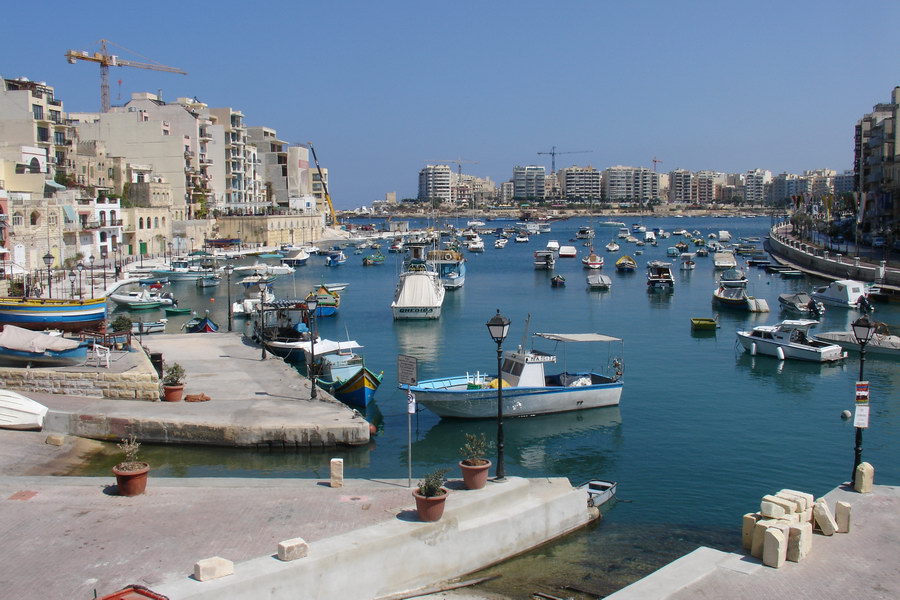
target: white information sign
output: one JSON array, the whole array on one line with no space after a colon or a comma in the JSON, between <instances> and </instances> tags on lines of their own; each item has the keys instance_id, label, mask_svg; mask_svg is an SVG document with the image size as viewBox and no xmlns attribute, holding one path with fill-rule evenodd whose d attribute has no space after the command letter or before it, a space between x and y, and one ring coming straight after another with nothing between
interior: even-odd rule
<instances>
[{"instance_id":1,"label":"white information sign","mask_svg":"<svg viewBox=\"0 0 900 600\"><path fill-rule=\"evenodd\" d=\"M413 386L417 384L417 360L415 357L404 355L398 355L398 382L402 385L406 385Z\"/></svg>"},{"instance_id":2,"label":"white information sign","mask_svg":"<svg viewBox=\"0 0 900 600\"><path fill-rule=\"evenodd\" d=\"M859 404L855 406L854 427L861 428L867 428L869 423L870 406L867 404Z\"/></svg>"}]
</instances>

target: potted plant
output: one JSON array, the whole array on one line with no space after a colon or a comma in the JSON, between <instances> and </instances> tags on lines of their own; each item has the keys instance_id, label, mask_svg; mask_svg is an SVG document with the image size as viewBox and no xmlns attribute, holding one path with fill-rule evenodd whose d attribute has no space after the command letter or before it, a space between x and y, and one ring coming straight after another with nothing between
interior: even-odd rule
<instances>
[{"instance_id":1,"label":"potted plant","mask_svg":"<svg viewBox=\"0 0 900 600\"><path fill-rule=\"evenodd\" d=\"M149 464L138 460L138 451L141 444L136 441L136 437L132 434L127 439L123 439L117 445L124 455L124 460L113 467L112 472L116 476L118 495L123 496L136 496L144 493L150 468Z\"/></svg>"},{"instance_id":2,"label":"potted plant","mask_svg":"<svg viewBox=\"0 0 900 600\"><path fill-rule=\"evenodd\" d=\"M449 491L443 486L445 479L444 475L449 469L440 469L427 474L413 493L415 498L418 516L421 521L432 522L440 519L444 511L444 505Z\"/></svg>"},{"instance_id":3,"label":"potted plant","mask_svg":"<svg viewBox=\"0 0 900 600\"><path fill-rule=\"evenodd\" d=\"M481 489L486 485L489 470L491 466L491 461L485 458L487 443L485 434L478 435L472 434L465 434L466 442L460 450L461 455L465 458L458 463L462 470L463 478L466 488L470 490Z\"/></svg>"},{"instance_id":4,"label":"potted plant","mask_svg":"<svg viewBox=\"0 0 900 600\"><path fill-rule=\"evenodd\" d=\"M128 316L124 315L118 315L115 319L111 321L110 326L113 332L119 333L122 332L130 332L132 328L133 322Z\"/></svg>"},{"instance_id":5,"label":"potted plant","mask_svg":"<svg viewBox=\"0 0 900 600\"><path fill-rule=\"evenodd\" d=\"M181 401L184 387L185 373L184 369L179 363L175 362L165 369L163 379L163 397L165 401L174 402Z\"/></svg>"}]
</instances>

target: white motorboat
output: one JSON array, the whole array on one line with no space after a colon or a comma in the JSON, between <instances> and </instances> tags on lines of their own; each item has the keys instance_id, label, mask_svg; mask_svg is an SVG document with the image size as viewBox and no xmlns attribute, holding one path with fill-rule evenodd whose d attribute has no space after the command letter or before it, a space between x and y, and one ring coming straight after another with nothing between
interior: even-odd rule
<instances>
[{"instance_id":1,"label":"white motorboat","mask_svg":"<svg viewBox=\"0 0 900 600\"><path fill-rule=\"evenodd\" d=\"M546 246L546 250L555 252L559 252L560 250L560 245L558 241L556 240L549 240Z\"/></svg>"},{"instance_id":2,"label":"white motorboat","mask_svg":"<svg viewBox=\"0 0 900 600\"><path fill-rule=\"evenodd\" d=\"M524 234L517 234L514 239L515 244L516 243L528 243L530 240L529 236Z\"/></svg>"},{"instance_id":3,"label":"white motorboat","mask_svg":"<svg viewBox=\"0 0 900 600\"><path fill-rule=\"evenodd\" d=\"M804 360L814 362L831 362L844 359L847 355L840 345L825 342L809 337L808 332L811 326L818 324L816 320L800 319L802 320L785 320L773 325L755 326L752 331L736 331L737 337L743 347L753 355L761 354L775 356L781 360L790 359Z\"/></svg>"},{"instance_id":4,"label":"white motorboat","mask_svg":"<svg viewBox=\"0 0 900 600\"><path fill-rule=\"evenodd\" d=\"M900 336L892 335L884 328L885 333L875 333L865 347L867 357L874 356L896 360L900 360ZM847 350L859 352L860 348L852 331L832 331L814 335L815 338L825 343L836 344Z\"/></svg>"},{"instance_id":5,"label":"white motorboat","mask_svg":"<svg viewBox=\"0 0 900 600\"><path fill-rule=\"evenodd\" d=\"M694 270L696 267L696 263L694 259L697 255L694 253L684 253L680 255L680 270Z\"/></svg>"},{"instance_id":6,"label":"white motorboat","mask_svg":"<svg viewBox=\"0 0 900 600\"><path fill-rule=\"evenodd\" d=\"M258 262L251 265L246 265L235 267L234 272L240 275L282 275L294 273L294 268L286 264L276 265L262 262Z\"/></svg>"},{"instance_id":7,"label":"white motorboat","mask_svg":"<svg viewBox=\"0 0 900 600\"><path fill-rule=\"evenodd\" d=\"M593 248L591 248L588 255L582 258L582 263L585 268L594 269L598 269L602 268L604 264L604 260L602 256L598 255L594 252Z\"/></svg>"},{"instance_id":8,"label":"white motorboat","mask_svg":"<svg viewBox=\"0 0 900 600\"><path fill-rule=\"evenodd\" d=\"M171 306L176 304L174 297L171 292L162 292L152 291L148 289L143 289L111 294L107 298L117 304L133 308L145 308L153 306Z\"/></svg>"},{"instance_id":9,"label":"white motorboat","mask_svg":"<svg viewBox=\"0 0 900 600\"><path fill-rule=\"evenodd\" d=\"M575 235L576 239L587 239L589 240L595 238L595 233L592 227L588 226L580 226Z\"/></svg>"},{"instance_id":10,"label":"white motorboat","mask_svg":"<svg viewBox=\"0 0 900 600\"><path fill-rule=\"evenodd\" d=\"M619 251L620 247L620 245L614 241L612 241L606 245L605 249L610 252L615 252Z\"/></svg>"},{"instance_id":11,"label":"white motorboat","mask_svg":"<svg viewBox=\"0 0 900 600\"><path fill-rule=\"evenodd\" d=\"M168 319L163 318L157 321L147 322L142 322L138 321L132 323L132 333L137 334L147 334L164 332Z\"/></svg>"},{"instance_id":12,"label":"white motorboat","mask_svg":"<svg viewBox=\"0 0 900 600\"><path fill-rule=\"evenodd\" d=\"M465 283L467 270L465 257L459 251L450 249L442 250L430 250L427 254L427 261L431 263L437 271L443 285L447 289L457 289L462 287Z\"/></svg>"},{"instance_id":13,"label":"white motorboat","mask_svg":"<svg viewBox=\"0 0 900 600\"><path fill-rule=\"evenodd\" d=\"M442 305L446 291L438 273L432 264L425 259L424 243L409 243L410 257L404 264L404 270L400 275L391 306L394 320L409 319L440 319Z\"/></svg>"},{"instance_id":14,"label":"white motorboat","mask_svg":"<svg viewBox=\"0 0 900 600\"><path fill-rule=\"evenodd\" d=\"M671 271L671 263L653 260L647 263L647 290L650 292L670 292L674 291L674 278Z\"/></svg>"},{"instance_id":15,"label":"white motorboat","mask_svg":"<svg viewBox=\"0 0 900 600\"><path fill-rule=\"evenodd\" d=\"M413 393L417 401L443 418L497 418L497 386L502 384L503 412L506 417L519 417L573 411L619 404L623 386L621 353L617 359L607 355L607 374L594 371L564 372L550 375L545 373L545 364L556 362L557 355L533 349L527 350L520 346L514 351L505 351L500 380L479 372L421 381L415 386L400 385ZM621 339L594 333L574 333L570 334L536 333L532 337L556 343L621 343ZM568 362L587 355L568 353Z\"/></svg>"},{"instance_id":16,"label":"white motorboat","mask_svg":"<svg viewBox=\"0 0 900 600\"><path fill-rule=\"evenodd\" d=\"M48 411L47 407L19 393L9 390L0 390L0 428L20 430L40 430L43 426L44 419Z\"/></svg>"},{"instance_id":17,"label":"white motorboat","mask_svg":"<svg viewBox=\"0 0 900 600\"><path fill-rule=\"evenodd\" d=\"M737 262L734 254L729 251L718 251L713 254L714 269L733 269L737 267Z\"/></svg>"},{"instance_id":18,"label":"white motorboat","mask_svg":"<svg viewBox=\"0 0 900 600\"><path fill-rule=\"evenodd\" d=\"M301 248L282 258L281 263L292 267L304 265L307 263L310 255L305 249Z\"/></svg>"},{"instance_id":19,"label":"white motorboat","mask_svg":"<svg viewBox=\"0 0 900 600\"><path fill-rule=\"evenodd\" d=\"M577 256L577 250L575 246L568 245L564 245L559 248L559 253L558 253L561 258L573 258Z\"/></svg>"},{"instance_id":20,"label":"white motorboat","mask_svg":"<svg viewBox=\"0 0 900 600\"><path fill-rule=\"evenodd\" d=\"M778 296L779 305L786 311L805 317L821 317L825 311L825 307L822 302L814 300L807 294L803 292L797 293L783 293Z\"/></svg>"},{"instance_id":21,"label":"white motorboat","mask_svg":"<svg viewBox=\"0 0 900 600\"><path fill-rule=\"evenodd\" d=\"M611 287L612 281L609 276L596 272L591 272L586 279L588 288L596 290L609 290Z\"/></svg>"},{"instance_id":22,"label":"white motorboat","mask_svg":"<svg viewBox=\"0 0 900 600\"><path fill-rule=\"evenodd\" d=\"M472 240L466 244L466 248L471 252L484 252L485 246L483 239L480 238Z\"/></svg>"},{"instance_id":23,"label":"white motorboat","mask_svg":"<svg viewBox=\"0 0 900 600\"><path fill-rule=\"evenodd\" d=\"M862 282L851 280L839 280L831 282L829 285L816 288L809 295L814 299L830 305L840 306L846 308L859 308L867 310L870 306L868 303L866 286Z\"/></svg>"},{"instance_id":24,"label":"white motorboat","mask_svg":"<svg viewBox=\"0 0 900 600\"><path fill-rule=\"evenodd\" d=\"M154 277L160 278L165 276L170 281L177 281L194 280L198 278L216 272L213 268L192 264L192 261L185 259L173 259L170 266L167 268L151 270L150 274Z\"/></svg>"},{"instance_id":25,"label":"white motorboat","mask_svg":"<svg viewBox=\"0 0 900 600\"><path fill-rule=\"evenodd\" d=\"M197 288L202 288L213 287L218 286L221 282L221 275L217 274L208 274L201 277L197 278L196 283Z\"/></svg>"},{"instance_id":26,"label":"white motorboat","mask_svg":"<svg viewBox=\"0 0 900 600\"><path fill-rule=\"evenodd\" d=\"M495 248L500 249L505 248L508 242L508 238L499 238L495 240L494 245Z\"/></svg>"},{"instance_id":27,"label":"white motorboat","mask_svg":"<svg viewBox=\"0 0 900 600\"><path fill-rule=\"evenodd\" d=\"M722 272L718 281L721 286L726 287L735 287L746 288L749 281L745 274L742 270L735 268L730 268Z\"/></svg>"},{"instance_id":28,"label":"white motorboat","mask_svg":"<svg viewBox=\"0 0 900 600\"><path fill-rule=\"evenodd\" d=\"M550 250L538 250L534 252L533 259L534 269L553 269L555 265L556 259L555 253Z\"/></svg>"}]
</instances>

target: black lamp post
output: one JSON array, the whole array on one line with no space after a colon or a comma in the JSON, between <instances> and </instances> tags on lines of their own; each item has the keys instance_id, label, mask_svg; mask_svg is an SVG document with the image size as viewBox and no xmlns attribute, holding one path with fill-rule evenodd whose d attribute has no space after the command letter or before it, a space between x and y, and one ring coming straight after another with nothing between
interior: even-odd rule
<instances>
[{"instance_id":1,"label":"black lamp post","mask_svg":"<svg viewBox=\"0 0 900 600\"><path fill-rule=\"evenodd\" d=\"M486 324L490 335L497 345L497 397L498 411L497 422L498 426L497 441L497 448L498 452L496 474L496 481L505 481L504 444L503 411L502 389L503 385L502 374L502 344L508 333L510 324L510 320L500 314L499 310Z\"/></svg>"},{"instance_id":2,"label":"black lamp post","mask_svg":"<svg viewBox=\"0 0 900 600\"><path fill-rule=\"evenodd\" d=\"M860 360L859 381L863 381L864 375L865 349L866 345L870 342L875 332L875 325L871 321L867 315L864 315L852 323L852 329L854 337L860 346ZM856 427L855 444L855 455L851 482L855 482L856 470L859 465L862 461L862 427Z\"/></svg>"},{"instance_id":3,"label":"black lamp post","mask_svg":"<svg viewBox=\"0 0 900 600\"><path fill-rule=\"evenodd\" d=\"M316 371L315 353L316 323L316 313L318 301L317 297L315 293L311 293L306 297L307 319L310 326L310 354L311 358L307 370L310 379L311 387L311 400L317 400Z\"/></svg>"},{"instance_id":4,"label":"black lamp post","mask_svg":"<svg viewBox=\"0 0 900 600\"><path fill-rule=\"evenodd\" d=\"M93 267L95 259L95 255L91 255L88 259L89 260L89 264L91 279L91 298L95 297L94 296L94 278Z\"/></svg>"},{"instance_id":5,"label":"black lamp post","mask_svg":"<svg viewBox=\"0 0 900 600\"><path fill-rule=\"evenodd\" d=\"M47 268L48 272L48 298L52 298L52 276L51 265L54 258L52 254L48 251L42 258Z\"/></svg>"},{"instance_id":6,"label":"black lamp post","mask_svg":"<svg viewBox=\"0 0 900 600\"><path fill-rule=\"evenodd\" d=\"M101 250L101 257L103 261L103 282L104 290L106 290L107 284L106 278L107 276L107 263L108 253L105 248Z\"/></svg>"},{"instance_id":7,"label":"black lamp post","mask_svg":"<svg viewBox=\"0 0 900 600\"><path fill-rule=\"evenodd\" d=\"M169 252L169 263L170 261L170 264L174 257L174 246L173 242L169 242L168 244Z\"/></svg>"},{"instance_id":8,"label":"black lamp post","mask_svg":"<svg viewBox=\"0 0 900 600\"><path fill-rule=\"evenodd\" d=\"M259 335L261 347L261 359L266 360L266 352L264 343L265 341L265 326L264 309L266 288L268 284L264 281L259 281L257 285L259 290L259 306L260 310L259 317L260 321L259 326Z\"/></svg>"},{"instance_id":9,"label":"black lamp post","mask_svg":"<svg viewBox=\"0 0 900 600\"><path fill-rule=\"evenodd\" d=\"M232 332L233 316L233 311L231 295L231 276L234 269L234 265L228 264L224 268L227 278L227 291L228 313L228 319L227 328L228 332Z\"/></svg>"},{"instance_id":10,"label":"black lamp post","mask_svg":"<svg viewBox=\"0 0 900 600\"><path fill-rule=\"evenodd\" d=\"M70 269L68 276L70 283L70 298L74 299L75 295L75 284L76 276L75 271Z\"/></svg>"},{"instance_id":11,"label":"black lamp post","mask_svg":"<svg viewBox=\"0 0 900 600\"><path fill-rule=\"evenodd\" d=\"M84 267L83 263L79 262L76 267L78 272L78 277L79 297L83 300L83 279L82 279Z\"/></svg>"},{"instance_id":12,"label":"black lamp post","mask_svg":"<svg viewBox=\"0 0 900 600\"><path fill-rule=\"evenodd\" d=\"M192 256L193 252L194 243L194 239L192 236L190 239L190 253Z\"/></svg>"}]
</instances>

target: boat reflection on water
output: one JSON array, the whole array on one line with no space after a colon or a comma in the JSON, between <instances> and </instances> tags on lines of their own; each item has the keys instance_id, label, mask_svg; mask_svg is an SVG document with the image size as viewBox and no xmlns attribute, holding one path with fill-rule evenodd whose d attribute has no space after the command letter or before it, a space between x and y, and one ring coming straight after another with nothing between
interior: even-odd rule
<instances>
[{"instance_id":1,"label":"boat reflection on water","mask_svg":"<svg viewBox=\"0 0 900 600\"><path fill-rule=\"evenodd\" d=\"M439 356L440 346L442 337L440 323L427 320L401 320L393 322L393 328L396 341L398 354L402 354L415 357L421 362L436 362Z\"/></svg>"},{"instance_id":2,"label":"boat reflection on water","mask_svg":"<svg viewBox=\"0 0 900 600\"><path fill-rule=\"evenodd\" d=\"M845 361L822 363L795 360L781 361L775 357L767 356L753 356L746 352L742 352L737 358L736 365L739 370L749 370L752 377L764 380L766 386L774 382L775 386L784 392L799 393L805 393L810 385L810 378L817 378L841 375L848 367Z\"/></svg>"},{"instance_id":3,"label":"boat reflection on water","mask_svg":"<svg viewBox=\"0 0 900 600\"><path fill-rule=\"evenodd\" d=\"M548 473L566 474L574 485L607 474L610 458L616 456L621 434L621 413L618 406L529 417L504 419L505 461L508 472L515 475L544 476ZM413 443L413 459L417 465L443 466L454 465L463 458L458 451L465 442L465 434L484 434L489 443L488 458L496 462L496 446L497 424L495 419L467 420L442 419Z\"/></svg>"}]
</instances>

